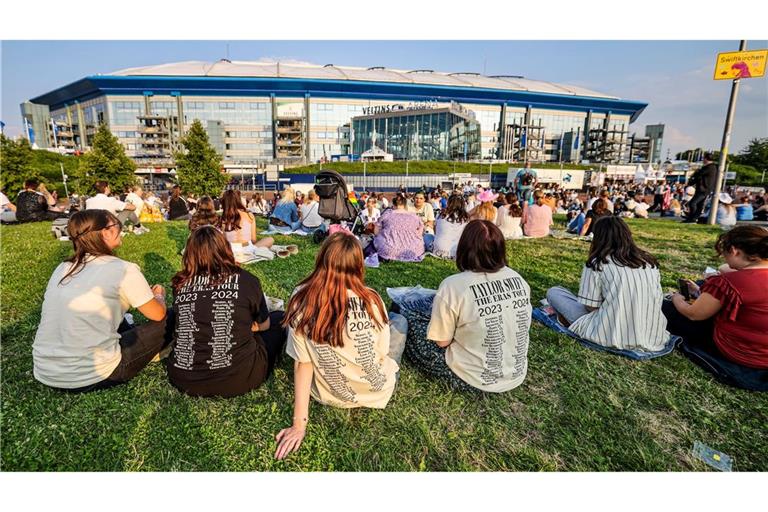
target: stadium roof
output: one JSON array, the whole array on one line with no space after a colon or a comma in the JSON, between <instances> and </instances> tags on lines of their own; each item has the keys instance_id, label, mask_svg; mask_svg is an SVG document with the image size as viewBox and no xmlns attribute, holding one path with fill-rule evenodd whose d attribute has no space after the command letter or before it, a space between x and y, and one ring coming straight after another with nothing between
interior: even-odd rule
<instances>
[{"instance_id":1,"label":"stadium roof","mask_svg":"<svg viewBox=\"0 0 768 512\"><path fill-rule=\"evenodd\" d=\"M581 87L529 79L518 76L485 76L478 73L466 72L447 73L430 70L402 70L379 67L362 68L329 64L323 66L319 65L289 61L231 61L223 59L215 62L189 61L131 68L107 74L111 76L198 77L289 78L339 80L374 82L384 82L478 88L580 96L613 99L617 97L597 92Z\"/></svg>"},{"instance_id":2,"label":"stadium roof","mask_svg":"<svg viewBox=\"0 0 768 512\"><path fill-rule=\"evenodd\" d=\"M91 75L31 99L33 103L47 105L53 110L101 96L148 95L239 97L270 96L276 98L345 98L358 100L405 101L451 100L462 104L505 105L510 107L576 111L629 116L632 123L647 106L646 102L623 99L575 86L535 80L514 76L488 76L467 72L446 73L429 70L398 70L379 67L363 68L329 65L323 66L293 61L235 61L221 60L216 62L190 61L127 69L108 74Z\"/></svg>"}]
</instances>

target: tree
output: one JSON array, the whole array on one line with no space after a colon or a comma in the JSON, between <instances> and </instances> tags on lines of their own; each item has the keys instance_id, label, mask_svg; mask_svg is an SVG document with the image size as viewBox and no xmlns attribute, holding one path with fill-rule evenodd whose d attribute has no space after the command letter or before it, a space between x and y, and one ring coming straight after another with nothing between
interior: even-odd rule
<instances>
[{"instance_id":1,"label":"tree","mask_svg":"<svg viewBox=\"0 0 768 512\"><path fill-rule=\"evenodd\" d=\"M75 182L75 189L80 193L92 193L95 182L101 180L108 182L112 190L119 192L136 183L136 164L125 154L125 150L116 137L112 134L107 125L101 124L93 138L92 149L81 157Z\"/></svg>"},{"instance_id":2,"label":"tree","mask_svg":"<svg viewBox=\"0 0 768 512\"><path fill-rule=\"evenodd\" d=\"M739 154L734 156L733 161L739 164L753 167L759 171L768 170L768 138L755 138L750 140L747 147L742 150Z\"/></svg>"},{"instance_id":3,"label":"tree","mask_svg":"<svg viewBox=\"0 0 768 512\"><path fill-rule=\"evenodd\" d=\"M181 140L184 150L174 153L177 176L181 189L187 193L193 193L199 196L206 195L218 198L229 179L221 170L221 164L222 158L211 145L207 134L200 121L195 120L187 133Z\"/></svg>"},{"instance_id":4,"label":"tree","mask_svg":"<svg viewBox=\"0 0 768 512\"><path fill-rule=\"evenodd\" d=\"M18 192L23 189L24 180L37 177L36 173L31 164L33 155L31 147L27 139L22 138L16 141L9 138L4 135L0 134L0 189L12 200Z\"/></svg>"}]
</instances>

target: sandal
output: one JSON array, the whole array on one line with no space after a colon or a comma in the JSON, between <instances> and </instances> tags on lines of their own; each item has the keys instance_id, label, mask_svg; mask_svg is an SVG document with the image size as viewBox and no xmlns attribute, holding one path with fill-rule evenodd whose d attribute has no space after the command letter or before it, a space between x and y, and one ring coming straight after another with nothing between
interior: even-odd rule
<instances>
[{"instance_id":1,"label":"sandal","mask_svg":"<svg viewBox=\"0 0 768 512\"><path fill-rule=\"evenodd\" d=\"M292 255L298 254L299 250L298 246L291 244L293 245L289 245L285 246L285 249Z\"/></svg>"},{"instance_id":2,"label":"sandal","mask_svg":"<svg viewBox=\"0 0 768 512\"><path fill-rule=\"evenodd\" d=\"M273 252L280 258L287 258L291 254L287 246L276 245L272 245L269 249Z\"/></svg>"}]
</instances>

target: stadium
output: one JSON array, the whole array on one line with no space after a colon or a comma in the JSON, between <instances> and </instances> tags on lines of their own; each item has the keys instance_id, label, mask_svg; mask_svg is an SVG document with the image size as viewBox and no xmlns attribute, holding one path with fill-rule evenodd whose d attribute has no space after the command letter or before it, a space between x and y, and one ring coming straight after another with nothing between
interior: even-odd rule
<instances>
[{"instance_id":1,"label":"stadium","mask_svg":"<svg viewBox=\"0 0 768 512\"><path fill-rule=\"evenodd\" d=\"M224 157L225 167L304 164L334 159L354 160L366 155L387 155L394 160L443 160L622 163L630 161L632 142L628 128L648 104L638 101L622 99L576 86L553 83L516 76L487 76L470 72L439 72L425 69L403 70L282 62L249 62L222 60L213 63L194 61L133 68L107 74L90 76L41 95L20 105L28 136L38 147L70 152L87 150L98 125L105 122L141 168L172 168L172 154L185 130L197 118L203 123L213 144Z\"/></svg>"}]
</instances>

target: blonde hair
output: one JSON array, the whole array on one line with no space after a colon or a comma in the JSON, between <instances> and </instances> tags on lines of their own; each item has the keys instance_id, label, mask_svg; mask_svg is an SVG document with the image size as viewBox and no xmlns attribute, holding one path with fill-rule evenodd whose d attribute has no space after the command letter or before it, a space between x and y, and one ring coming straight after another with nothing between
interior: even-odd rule
<instances>
[{"instance_id":1,"label":"blonde hair","mask_svg":"<svg viewBox=\"0 0 768 512\"><path fill-rule=\"evenodd\" d=\"M293 202L295 199L295 192L293 188L288 186L283 189L279 203L284 203Z\"/></svg>"}]
</instances>

